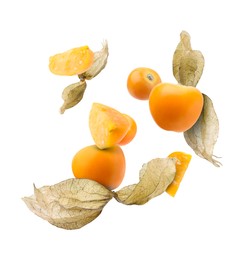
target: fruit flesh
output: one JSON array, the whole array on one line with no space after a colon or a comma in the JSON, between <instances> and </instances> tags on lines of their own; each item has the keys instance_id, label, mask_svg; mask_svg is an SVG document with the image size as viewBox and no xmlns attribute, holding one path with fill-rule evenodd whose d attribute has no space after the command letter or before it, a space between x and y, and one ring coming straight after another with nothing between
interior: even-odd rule
<instances>
[{"instance_id":1,"label":"fruit flesh","mask_svg":"<svg viewBox=\"0 0 240 260\"><path fill-rule=\"evenodd\" d=\"M130 127L128 131L121 141L117 144L121 145L125 145L131 142L134 138L137 132L137 125L134 119L128 115L127 114L123 114L128 120L130 124Z\"/></svg>"},{"instance_id":2,"label":"fruit flesh","mask_svg":"<svg viewBox=\"0 0 240 260\"><path fill-rule=\"evenodd\" d=\"M88 70L93 63L94 59L94 53L90 50L88 46L83 46L78 48L74 48L62 53L60 53L50 57L49 62L49 68L52 73L58 75L64 75L68 76L77 75L82 73Z\"/></svg>"},{"instance_id":3,"label":"fruit flesh","mask_svg":"<svg viewBox=\"0 0 240 260\"><path fill-rule=\"evenodd\" d=\"M105 149L113 146L119 143L127 133L130 127L129 121L123 114L116 110L108 106L98 103L93 103L89 116L89 125L90 131L94 141L98 148Z\"/></svg>"},{"instance_id":4,"label":"fruit flesh","mask_svg":"<svg viewBox=\"0 0 240 260\"><path fill-rule=\"evenodd\" d=\"M184 176L192 157L191 155L183 152L173 152L167 157L173 158L177 158L176 167L176 172L175 177L173 181L168 187L166 190L167 193L173 197L175 196L179 188L181 182Z\"/></svg>"}]
</instances>

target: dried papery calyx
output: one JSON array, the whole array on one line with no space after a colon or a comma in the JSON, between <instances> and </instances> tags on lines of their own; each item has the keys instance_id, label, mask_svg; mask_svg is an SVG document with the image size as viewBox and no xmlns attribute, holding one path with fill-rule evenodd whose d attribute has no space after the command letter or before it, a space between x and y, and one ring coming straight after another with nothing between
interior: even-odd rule
<instances>
[{"instance_id":1,"label":"dried papery calyx","mask_svg":"<svg viewBox=\"0 0 240 260\"><path fill-rule=\"evenodd\" d=\"M221 164L216 158L213 154L214 147L217 141L218 136L219 132L219 123L213 104L211 100L207 95L203 94L204 98L204 104L202 112L198 120L193 127L188 130L189 131L184 132L184 137L189 146L192 148L197 155L207 160L217 167L219 167Z\"/></svg>"},{"instance_id":2,"label":"dried papery calyx","mask_svg":"<svg viewBox=\"0 0 240 260\"><path fill-rule=\"evenodd\" d=\"M70 85L63 90L62 97L64 101L64 102L60 109L60 113L62 114L66 111L65 110L73 107L81 101L82 99L87 86L86 81L81 81Z\"/></svg>"},{"instance_id":3,"label":"dried papery calyx","mask_svg":"<svg viewBox=\"0 0 240 260\"><path fill-rule=\"evenodd\" d=\"M69 179L51 186L45 186L38 189L34 185L34 195L28 197L24 197L23 200L31 211L43 219L48 221L51 224L64 229L79 229L92 221L99 216L105 205L110 201L114 194L109 190L100 184L94 181L86 179Z\"/></svg>"},{"instance_id":4,"label":"dried papery calyx","mask_svg":"<svg viewBox=\"0 0 240 260\"><path fill-rule=\"evenodd\" d=\"M107 41L104 41L102 45L102 49L100 51L94 52L94 60L92 65L88 70L83 73L82 73L77 76L81 79L85 79L89 80L97 76L105 67L107 63L108 57L109 56L108 45Z\"/></svg>"},{"instance_id":5,"label":"dried papery calyx","mask_svg":"<svg viewBox=\"0 0 240 260\"><path fill-rule=\"evenodd\" d=\"M184 137L187 143L194 151L197 155L207 160L218 167L222 164L217 160L213 154L214 147L217 141L219 130L219 121L212 102L210 98L205 94L203 94L204 99L204 103L202 111L197 121L191 128L184 132ZM179 83L183 85L196 87L202 75L204 67L204 57L201 52L196 50L192 50L190 39L190 35L184 31L180 35L180 41L174 53L173 58L173 73L176 79Z\"/></svg>"},{"instance_id":6,"label":"dried papery calyx","mask_svg":"<svg viewBox=\"0 0 240 260\"><path fill-rule=\"evenodd\" d=\"M34 194L28 197L24 197L23 200L31 211L38 216L52 224L60 228L67 229L77 229L81 228L98 217L107 203L114 197L117 201L126 205L142 205L146 203L150 200L162 194L173 181L176 173L176 168L177 158L166 158L156 158L144 164L140 170L139 175L139 182L135 184L124 187L118 191L113 191L95 181L88 179L69 179L53 185L36 188L34 184Z\"/></svg>"},{"instance_id":7,"label":"dried papery calyx","mask_svg":"<svg viewBox=\"0 0 240 260\"><path fill-rule=\"evenodd\" d=\"M140 170L139 179L139 183L135 184L124 187L116 192L115 198L120 202L127 205L131 205L133 204L138 205L142 205L146 203L153 198L162 194L173 181L176 173L176 158L156 158L143 165L142 169Z\"/></svg>"},{"instance_id":8,"label":"dried papery calyx","mask_svg":"<svg viewBox=\"0 0 240 260\"><path fill-rule=\"evenodd\" d=\"M183 85L196 87L196 86L202 75L204 66L204 57L200 51L196 50L192 50L190 39L190 35L185 31L182 31L180 35L180 41L176 48L176 49L173 56L173 72L174 76L178 82L179 83Z\"/></svg>"}]
</instances>

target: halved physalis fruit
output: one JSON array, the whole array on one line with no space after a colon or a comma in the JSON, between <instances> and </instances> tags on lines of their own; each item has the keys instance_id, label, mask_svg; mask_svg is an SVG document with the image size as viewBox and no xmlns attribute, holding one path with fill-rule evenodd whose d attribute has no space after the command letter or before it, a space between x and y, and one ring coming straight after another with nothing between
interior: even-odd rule
<instances>
[{"instance_id":1,"label":"halved physalis fruit","mask_svg":"<svg viewBox=\"0 0 240 260\"><path fill-rule=\"evenodd\" d=\"M94 59L94 52L87 46L81 46L83 47L74 48L62 53L60 53L50 57L49 62L49 68L52 73L58 75L63 75L68 76L77 75L83 73L89 69L93 63Z\"/></svg>"},{"instance_id":2,"label":"halved physalis fruit","mask_svg":"<svg viewBox=\"0 0 240 260\"><path fill-rule=\"evenodd\" d=\"M130 128L130 123L128 119L120 112L113 108L99 103L93 103L90 111L89 118L89 126L92 137L95 143L98 148L103 149L111 147L119 143L124 137L127 133Z\"/></svg>"},{"instance_id":3,"label":"halved physalis fruit","mask_svg":"<svg viewBox=\"0 0 240 260\"><path fill-rule=\"evenodd\" d=\"M130 124L130 127L128 131L121 141L118 144L122 146L123 145L125 145L131 142L134 138L137 132L137 125L134 119L128 115L127 114L123 114L123 116L125 116L128 120Z\"/></svg>"},{"instance_id":4,"label":"halved physalis fruit","mask_svg":"<svg viewBox=\"0 0 240 260\"><path fill-rule=\"evenodd\" d=\"M175 177L173 181L168 187L166 190L167 193L173 197L174 197L178 190L180 184L182 180L190 162L192 156L183 152L172 152L168 157L177 159L176 166L176 172Z\"/></svg>"}]
</instances>

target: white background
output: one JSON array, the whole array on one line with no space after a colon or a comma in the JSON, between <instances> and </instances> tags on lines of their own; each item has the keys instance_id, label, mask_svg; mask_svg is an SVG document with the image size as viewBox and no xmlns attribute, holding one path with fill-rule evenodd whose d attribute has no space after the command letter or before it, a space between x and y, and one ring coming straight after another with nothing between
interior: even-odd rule
<instances>
[{"instance_id":1,"label":"white background","mask_svg":"<svg viewBox=\"0 0 240 260\"><path fill-rule=\"evenodd\" d=\"M178 259L228 259L235 260L240 259L239 244L240 240L239 185L239 94L239 27L240 21L238 1L139 1L34 1L10 1L1 1L0 8L0 72L1 101L0 106L0 172L1 176L0 201L0 236L1 240L0 259L163 259L167 260ZM178 150L193 154L192 161L175 198L170 197L165 193L142 206L125 206L113 200L108 203L102 213L96 220L79 230L69 231L57 228L31 213L20 198L33 194L33 182L38 187L53 184L72 177L71 162L73 155L80 149L93 143L88 128L88 115L92 102L98 102L111 106L134 117L138 125L138 133L133 142L123 148L127 162L126 176L121 187L137 182L139 170L142 164L155 157L166 157L169 153ZM131 70L142 65L156 70L165 82L175 82L172 72L172 56L182 30L188 31L191 35L193 48L201 50L205 57L206 66L198 88L212 98L220 123L219 139L215 148L215 154L222 157L223 166L219 168L196 156L184 141L182 134L164 131L157 127L150 116L147 102L134 99L128 94L126 87L126 79ZM62 103L61 94L64 87L77 81L77 77L64 77L52 75L48 69L49 56L77 46L88 45L95 51L99 50L104 39L108 40L110 53L107 68L89 83L83 101L60 116L59 109Z\"/></svg>"}]
</instances>

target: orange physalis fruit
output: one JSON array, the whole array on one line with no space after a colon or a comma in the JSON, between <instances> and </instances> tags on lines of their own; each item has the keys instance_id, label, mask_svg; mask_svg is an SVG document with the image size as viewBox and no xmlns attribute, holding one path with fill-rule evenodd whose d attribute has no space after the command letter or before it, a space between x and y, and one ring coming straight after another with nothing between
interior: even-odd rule
<instances>
[{"instance_id":1,"label":"orange physalis fruit","mask_svg":"<svg viewBox=\"0 0 240 260\"><path fill-rule=\"evenodd\" d=\"M74 48L62 53L60 53L50 57L49 62L49 68L52 73L58 75L62 75L69 76L81 74L89 69L93 63L94 59L94 52L90 50L91 49L87 46L81 46L83 47Z\"/></svg>"},{"instance_id":2,"label":"orange physalis fruit","mask_svg":"<svg viewBox=\"0 0 240 260\"><path fill-rule=\"evenodd\" d=\"M143 67L139 67L130 72L127 81L127 88L130 95L139 100L148 100L151 91L157 84L161 83L161 79L158 73L152 69L151 68Z\"/></svg>"},{"instance_id":3,"label":"orange physalis fruit","mask_svg":"<svg viewBox=\"0 0 240 260\"><path fill-rule=\"evenodd\" d=\"M173 197L174 197L178 190L180 184L182 180L190 162L192 156L183 152L172 152L168 157L177 159L176 166L176 172L175 177L173 181L168 187L166 190L167 193Z\"/></svg>"},{"instance_id":4,"label":"orange physalis fruit","mask_svg":"<svg viewBox=\"0 0 240 260\"><path fill-rule=\"evenodd\" d=\"M121 183L124 177L126 165L125 158L124 154L120 146L117 145L107 149L100 149L95 145L91 145L83 148L77 152L73 158L72 163L72 169L73 173L76 178L82 178L94 180L103 185L109 189L114 189L118 187Z\"/></svg>"},{"instance_id":5,"label":"orange physalis fruit","mask_svg":"<svg viewBox=\"0 0 240 260\"><path fill-rule=\"evenodd\" d=\"M149 104L150 112L154 120L158 126L165 130L179 132L184 132L191 128L195 124L199 117L201 113L203 106L204 101L202 93L198 89L194 87L177 84L167 83L160 83L153 88L150 94L149 99Z\"/></svg>"},{"instance_id":6,"label":"orange physalis fruit","mask_svg":"<svg viewBox=\"0 0 240 260\"><path fill-rule=\"evenodd\" d=\"M124 116L129 120L130 126L129 130L128 131L121 141L117 144L121 145L125 145L131 142L135 136L137 132L137 125L134 119L128 115L127 114L123 114L123 116Z\"/></svg>"},{"instance_id":7,"label":"orange physalis fruit","mask_svg":"<svg viewBox=\"0 0 240 260\"><path fill-rule=\"evenodd\" d=\"M89 126L92 137L97 147L101 149L105 149L113 146L119 143L127 133L130 127L129 121L122 113L111 107L98 103L93 103L89 116Z\"/></svg>"}]
</instances>

